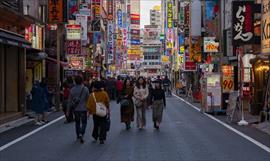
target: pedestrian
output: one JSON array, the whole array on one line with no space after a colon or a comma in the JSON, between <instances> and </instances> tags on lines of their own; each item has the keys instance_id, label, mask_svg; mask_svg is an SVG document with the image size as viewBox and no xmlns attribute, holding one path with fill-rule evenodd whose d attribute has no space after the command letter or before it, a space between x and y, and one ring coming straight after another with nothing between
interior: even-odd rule
<instances>
[{"instance_id":1,"label":"pedestrian","mask_svg":"<svg viewBox=\"0 0 270 161\"><path fill-rule=\"evenodd\" d=\"M49 99L49 91L48 89L47 82L46 78L43 78L41 84L40 82L40 86L43 90L44 94L44 108L42 116L42 120L43 122L47 123L49 122L48 119L48 113L51 108L50 106Z\"/></svg>"},{"instance_id":2,"label":"pedestrian","mask_svg":"<svg viewBox=\"0 0 270 161\"><path fill-rule=\"evenodd\" d=\"M109 109L110 104L110 100L108 94L105 90L102 90L103 85L101 81L95 81L93 85L93 91L91 95L89 96L87 106L89 113L93 115L94 128L93 129L92 136L95 140L96 142L99 138L100 144L104 144L105 139L106 141L107 129L107 123L108 119L106 118L110 117L110 107ZM103 117L96 115L96 103L101 103L106 106L107 110L106 109L107 115L104 117Z\"/></svg>"},{"instance_id":3,"label":"pedestrian","mask_svg":"<svg viewBox=\"0 0 270 161\"><path fill-rule=\"evenodd\" d=\"M87 124L87 106L86 106L89 95L89 90L83 84L83 80L81 76L76 76L75 79L75 84L76 84L70 91L69 99L68 100L68 115L72 114L69 111L74 111L75 119L75 126L77 138L78 141L79 139L81 143L84 143L84 137L85 131Z\"/></svg>"},{"instance_id":4,"label":"pedestrian","mask_svg":"<svg viewBox=\"0 0 270 161\"><path fill-rule=\"evenodd\" d=\"M153 101L152 109L153 109L152 117L153 115L154 128L159 129L159 126L162 120L163 110L166 106L166 103L165 92L162 88L162 83L159 81L158 80L155 84L155 90L154 88L151 96L151 100Z\"/></svg>"},{"instance_id":5,"label":"pedestrian","mask_svg":"<svg viewBox=\"0 0 270 161\"><path fill-rule=\"evenodd\" d=\"M134 109L133 96L134 88L132 83L130 79L131 78L126 78L124 82L124 84L122 92L120 98L120 102L121 108L120 106L121 112L121 122L126 124L126 128L128 131L131 127L131 122L135 121L134 120Z\"/></svg>"},{"instance_id":6,"label":"pedestrian","mask_svg":"<svg viewBox=\"0 0 270 161\"><path fill-rule=\"evenodd\" d=\"M145 113L145 109L147 98L149 94L149 91L147 85L146 87L146 82L144 78L143 77L139 77L136 83L136 85L134 89L134 103L136 107L137 119L137 126L140 130L144 128L146 124Z\"/></svg>"},{"instance_id":7,"label":"pedestrian","mask_svg":"<svg viewBox=\"0 0 270 161\"><path fill-rule=\"evenodd\" d=\"M117 101L119 101L123 87L123 83L120 76L118 76L117 79L116 83L117 97Z\"/></svg>"},{"instance_id":8,"label":"pedestrian","mask_svg":"<svg viewBox=\"0 0 270 161\"><path fill-rule=\"evenodd\" d=\"M172 95L171 90L171 82L167 75L166 75L164 80L163 81L163 86L167 95L167 96L171 96Z\"/></svg>"},{"instance_id":9,"label":"pedestrian","mask_svg":"<svg viewBox=\"0 0 270 161\"><path fill-rule=\"evenodd\" d=\"M44 91L40 85L39 81L35 81L33 85L32 91L31 92L32 96L32 100L31 105L32 109L35 113L35 124L38 125L42 125L45 123L42 120L42 115L44 111L45 107L45 103L44 99L45 95Z\"/></svg>"},{"instance_id":10,"label":"pedestrian","mask_svg":"<svg viewBox=\"0 0 270 161\"><path fill-rule=\"evenodd\" d=\"M73 121L74 120L73 115L74 112L70 112L69 116L67 112L68 106L68 99L70 94L70 90L69 86L67 82L64 82L63 87L63 104L62 102L63 111L65 115L66 120L65 121L64 123L69 123Z\"/></svg>"},{"instance_id":11,"label":"pedestrian","mask_svg":"<svg viewBox=\"0 0 270 161\"><path fill-rule=\"evenodd\" d=\"M150 109L151 109L152 102L151 98L152 90L153 92L153 87L151 82L151 78L147 79L147 84L149 92L149 94L147 98L147 108Z\"/></svg>"}]
</instances>

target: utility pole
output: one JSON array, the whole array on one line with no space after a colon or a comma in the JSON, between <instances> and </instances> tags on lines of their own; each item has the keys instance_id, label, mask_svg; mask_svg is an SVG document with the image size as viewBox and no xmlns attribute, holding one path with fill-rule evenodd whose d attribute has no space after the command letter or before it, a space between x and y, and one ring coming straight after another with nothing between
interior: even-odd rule
<instances>
[{"instance_id":1,"label":"utility pole","mask_svg":"<svg viewBox=\"0 0 270 161\"><path fill-rule=\"evenodd\" d=\"M57 27L57 61L56 78L56 110L59 111L60 109L60 72L61 74L60 69L60 63L61 47L62 31L62 24L58 24Z\"/></svg>"}]
</instances>

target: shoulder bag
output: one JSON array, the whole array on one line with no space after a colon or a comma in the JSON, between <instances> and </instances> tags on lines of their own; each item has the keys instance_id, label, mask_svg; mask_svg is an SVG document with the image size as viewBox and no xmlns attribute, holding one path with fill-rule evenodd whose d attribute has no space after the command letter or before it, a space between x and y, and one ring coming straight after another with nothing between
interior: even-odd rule
<instances>
[{"instance_id":1,"label":"shoulder bag","mask_svg":"<svg viewBox=\"0 0 270 161\"><path fill-rule=\"evenodd\" d=\"M107 114L107 109L104 103L102 102L97 102L94 91L93 93L93 97L96 105L96 115L101 117L105 117Z\"/></svg>"}]
</instances>

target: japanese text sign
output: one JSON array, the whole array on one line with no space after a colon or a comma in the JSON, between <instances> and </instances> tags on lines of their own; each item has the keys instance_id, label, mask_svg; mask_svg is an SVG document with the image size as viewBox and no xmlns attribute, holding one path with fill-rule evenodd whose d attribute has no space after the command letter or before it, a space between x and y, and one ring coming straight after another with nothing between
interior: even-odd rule
<instances>
[{"instance_id":1,"label":"japanese text sign","mask_svg":"<svg viewBox=\"0 0 270 161\"><path fill-rule=\"evenodd\" d=\"M61 0L49 0L49 6L48 4L49 9L49 13L48 11L49 17L49 22L52 23L61 23L63 20L63 1Z\"/></svg>"},{"instance_id":2,"label":"japanese text sign","mask_svg":"<svg viewBox=\"0 0 270 161\"><path fill-rule=\"evenodd\" d=\"M253 8L254 2L248 1L234 1L233 4L233 28L233 43L234 47L236 45L249 44L253 43L254 37L254 22Z\"/></svg>"},{"instance_id":3,"label":"japanese text sign","mask_svg":"<svg viewBox=\"0 0 270 161\"><path fill-rule=\"evenodd\" d=\"M262 0L262 21L261 25L262 23L261 33L262 31L261 36L261 45L262 53L265 54L270 54L270 1L268 0Z\"/></svg>"},{"instance_id":4,"label":"japanese text sign","mask_svg":"<svg viewBox=\"0 0 270 161\"><path fill-rule=\"evenodd\" d=\"M66 42L66 54L71 55L80 55L81 53L81 40L69 40L67 41Z\"/></svg>"},{"instance_id":5,"label":"japanese text sign","mask_svg":"<svg viewBox=\"0 0 270 161\"><path fill-rule=\"evenodd\" d=\"M168 28L172 28L173 26L173 7L172 2L168 2L167 5L167 26Z\"/></svg>"}]
</instances>

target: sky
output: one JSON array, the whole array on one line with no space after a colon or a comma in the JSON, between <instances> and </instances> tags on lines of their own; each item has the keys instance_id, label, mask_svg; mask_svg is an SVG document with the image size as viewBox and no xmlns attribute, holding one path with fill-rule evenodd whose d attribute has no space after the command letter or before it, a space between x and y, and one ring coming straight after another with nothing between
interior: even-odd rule
<instances>
[{"instance_id":1,"label":"sky","mask_svg":"<svg viewBox=\"0 0 270 161\"><path fill-rule=\"evenodd\" d=\"M140 7L141 5L140 9L140 13L141 19L140 17L141 28L145 27L143 26L145 25L149 25L150 23L150 8L151 10L154 6L159 5L161 5L161 0L141 0Z\"/></svg>"}]
</instances>

